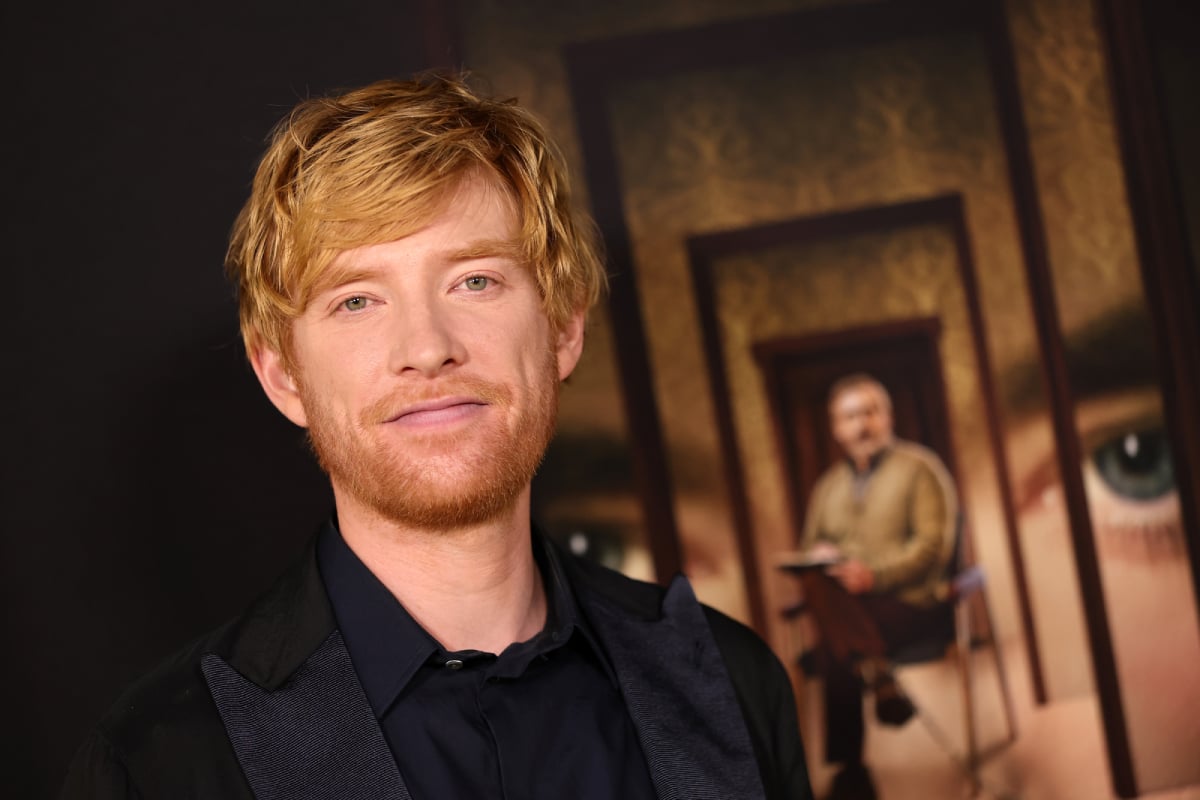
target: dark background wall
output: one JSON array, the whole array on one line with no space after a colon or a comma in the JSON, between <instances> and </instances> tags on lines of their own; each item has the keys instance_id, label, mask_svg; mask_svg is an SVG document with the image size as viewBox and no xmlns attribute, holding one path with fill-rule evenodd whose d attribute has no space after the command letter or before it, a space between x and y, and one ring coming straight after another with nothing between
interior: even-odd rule
<instances>
[{"instance_id":1,"label":"dark background wall","mask_svg":"<svg viewBox=\"0 0 1200 800\"><path fill-rule=\"evenodd\" d=\"M299 433L268 406L243 358L232 297L221 273L226 234L244 198L265 136L278 117L304 95L414 71L448 54L427 55L425 35L445 30L436 11L423 12L418 3L366 0L344 3L286 2L162 4L136 0L113 7L9 4L4 17L4 286L3 489L0 585L4 616L5 797L50 797L73 750L123 686L180 644L234 613L281 568L331 506L327 489Z\"/></svg>"}]
</instances>

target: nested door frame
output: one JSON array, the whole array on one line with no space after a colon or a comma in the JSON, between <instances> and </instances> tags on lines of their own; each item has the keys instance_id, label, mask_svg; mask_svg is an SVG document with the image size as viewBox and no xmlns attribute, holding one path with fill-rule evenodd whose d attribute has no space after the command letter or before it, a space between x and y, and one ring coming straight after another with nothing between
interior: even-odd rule
<instances>
[{"instance_id":1,"label":"nested door frame","mask_svg":"<svg viewBox=\"0 0 1200 800\"><path fill-rule=\"evenodd\" d=\"M609 304L623 400L632 439L642 444L634 450L634 469L643 499L643 511L659 577L665 579L679 568L680 558L672 488L649 359L631 237L626 218L620 166L608 102L614 89L631 81L678 72L756 63L796 50L835 49L915 35L963 32L974 35L987 58L998 124L1006 156L1020 248L1031 298L1042 372L1049 394L1052 429L1058 445L1056 455L1081 587L1114 787L1122 797L1137 794L1111 635L1103 607L1103 593L1082 472L1082 448L1074 422L1075 405L1067 376L1065 352L1013 46L1003 0L966 3L955 0L923 0L911 2L875 2L819 8L583 42L566 47L564 56L594 217L604 235L612 279ZM1029 644L1034 698L1044 703L1046 695L1038 659L1021 558L1013 560L1026 639ZM757 585L759 571L750 542L742 552L749 585ZM767 611L753 592L749 597L754 626L764 631ZM994 420L994 391L984 389L993 439L998 428ZM1002 485L1007 526L1016 528L1011 516L1011 491ZM990 370L980 362L980 379L990 381ZM1010 535L1010 547L1017 548L1015 535ZM1003 484L1008 471L998 469Z\"/></svg>"},{"instance_id":2,"label":"nested door frame","mask_svg":"<svg viewBox=\"0 0 1200 800\"><path fill-rule=\"evenodd\" d=\"M944 227L954 240L959 277L965 300L989 446L992 453L1023 632L1036 702L1046 702L1045 686L1018 528L1015 504L990 357L988 353L976 272L967 229L962 197L956 193L925 199L795 219L692 237L687 242L701 334L716 418L726 485L730 488L731 509L751 607L765 616L762 594L752 588L762 586L754 527L734 423L729 381L717 309L715 273L721 260L747 252L913 226L935 225Z\"/></svg>"},{"instance_id":3,"label":"nested door frame","mask_svg":"<svg viewBox=\"0 0 1200 800\"><path fill-rule=\"evenodd\" d=\"M962 485L958 472L938 343L942 327L936 317L924 317L804 336L775 338L757 343L752 349L765 383L795 535L799 534L806 516L807 498L820 475L840 457L829 430L826 402L830 386L845 374L866 372L884 384L892 395L897 434L929 447L941 457L958 487ZM793 379L802 374L801 386Z\"/></svg>"}]
</instances>

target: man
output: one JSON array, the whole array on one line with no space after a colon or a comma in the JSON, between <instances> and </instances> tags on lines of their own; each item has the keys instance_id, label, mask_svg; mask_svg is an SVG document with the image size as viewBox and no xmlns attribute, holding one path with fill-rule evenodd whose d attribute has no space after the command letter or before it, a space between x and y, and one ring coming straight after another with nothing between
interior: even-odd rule
<instances>
[{"instance_id":1,"label":"man","mask_svg":"<svg viewBox=\"0 0 1200 800\"><path fill-rule=\"evenodd\" d=\"M76 758L63 795L70 797L373 798L497 797L598 798L792 798L810 795L787 673L759 639L740 625L698 603L682 577L665 590L568 558L530 528L530 481L554 429L559 383L571 373L582 352L586 311L600 292L604 274L584 224L574 217L561 161L536 120L512 103L483 100L456 79L431 77L413 83L381 82L345 95L302 102L275 132L233 233L227 266L238 287L243 334L252 366L271 402L307 433L334 491L336 510L303 559L241 617L177 655L127 692Z\"/></svg>"},{"instance_id":2,"label":"man","mask_svg":"<svg viewBox=\"0 0 1200 800\"><path fill-rule=\"evenodd\" d=\"M958 509L953 485L942 462L927 448L894 438L891 398L881 383L866 374L853 374L836 382L828 395L832 433L847 457L820 477L810 496L801 545L812 561L832 563L822 571L805 571L800 578L822 640L814 654L824 678L826 760L860 768L863 742L862 691L864 683L874 690L877 717L886 724L903 724L914 714L912 703L896 685L887 660L888 653L916 641L952 635L952 611L938 601L955 543Z\"/></svg>"}]
</instances>

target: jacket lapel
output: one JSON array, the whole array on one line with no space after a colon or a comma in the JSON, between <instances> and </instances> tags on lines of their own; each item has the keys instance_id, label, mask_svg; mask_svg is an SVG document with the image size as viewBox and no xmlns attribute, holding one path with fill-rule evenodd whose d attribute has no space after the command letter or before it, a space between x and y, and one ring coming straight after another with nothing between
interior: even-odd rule
<instances>
[{"instance_id":1,"label":"jacket lapel","mask_svg":"<svg viewBox=\"0 0 1200 800\"><path fill-rule=\"evenodd\" d=\"M765 797L760 775L740 706L705 616L686 579L679 575L672 583L662 601L660 618L631 615L628 609L601 596L583 603L616 672L631 717L647 759L659 800L703 800L735 797L745 800L756 800Z\"/></svg>"},{"instance_id":2,"label":"jacket lapel","mask_svg":"<svg viewBox=\"0 0 1200 800\"><path fill-rule=\"evenodd\" d=\"M351 800L410 800L409 794L356 675L331 611L317 565L314 545L309 547L302 561L282 577L266 595L259 599L218 650L202 657L202 671L240 765L257 800L298 800L302 798L336 797Z\"/></svg>"},{"instance_id":3,"label":"jacket lapel","mask_svg":"<svg viewBox=\"0 0 1200 800\"><path fill-rule=\"evenodd\" d=\"M362 689L333 618L316 563L315 546L252 609L218 649L202 658L202 669L235 752L257 800L289 800L333 796L354 800L411 799ZM728 674L704 614L687 581L680 575L666 592L610 573L595 573L566 558L578 599L611 661L646 758L659 800L762 800L764 792L749 735Z\"/></svg>"},{"instance_id":4,"label":"jacket lapel","mask_svg":"<svg viewBox=\"0 0 1200 800\"><path fill-rule=\"evenodd\" d=\"M280 689L266 690L243 676L217 655L205 655L201 666L236 754L257 800L283 800L293 798L336 797L352 800L410 799L394 761L355 674L340 634L334 631Z\"/></svg>"}]
</instances>

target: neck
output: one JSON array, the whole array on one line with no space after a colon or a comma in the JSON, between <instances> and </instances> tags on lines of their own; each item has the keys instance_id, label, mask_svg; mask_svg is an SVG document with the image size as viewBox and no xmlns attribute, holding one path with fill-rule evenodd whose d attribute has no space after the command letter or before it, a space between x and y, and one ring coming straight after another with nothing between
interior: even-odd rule
<instances>
[{"instance_id":1,"label":"neck","mask_svg":"<svg viewBox=\"0 0 1200 800\"><path fill-rule=\"evenodd\" d=\"M546 616L546 600L539 570L532 553L528 487L511 508L493 520L478 525L447 531L408 527L383 518L334 489L340 529L345 542L423 628L450 652L469 649L498 654L511 644L529 639L544 627Z\"/></svg>"},{"instance_id":2,"label":"neck","mask_svg":"<svg viewBox=\"0 0 1200 800\"><path fill-rule=\"evenodd\" d=\"M892 446L894 439L889 438L881 447L868 455L857 457L851 457L850 460L856 472L861 474L870 470L881 456L885 452Z\"/></svg>"}]
</instances>

